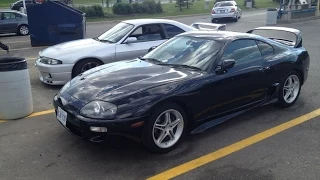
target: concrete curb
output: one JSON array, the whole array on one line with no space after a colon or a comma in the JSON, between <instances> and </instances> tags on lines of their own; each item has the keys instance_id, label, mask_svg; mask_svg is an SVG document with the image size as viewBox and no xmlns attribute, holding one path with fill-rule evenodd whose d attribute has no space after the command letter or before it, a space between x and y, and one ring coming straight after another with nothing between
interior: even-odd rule
<instances>
[{"instance_id":1,"label":"concrete curb","mask_svg":"<svg viewBox=\"0 0 320 180\"><path fill-rule=\"evenodd\" d=\"M277 20L277 24L287 24L296 23L304 21L308 21L313 20L320 19L320 16L313 16L311 17L301 18L297 19L293 19L289 21L285 20Z\"/></svg>"},{"instance_id":2,"label":"concrete curb","mask_svg":"<svg viewBox=\"0 0 320 180\"><path fill-rule=\"evenodd\" d=\"M197 16L201 16L208 15L208 17L210 17L210 13L202 13L200 14L196 14L184 15L172 16L168 16L154 17L151 18L155 19L160 19L177 18L190 17ZM117 20L103 21L87 22L87 24L91 24L106 23L112 23L124 21L125 19L121 20ZM256 9L248 10L243 10L243 12L249 12L262 10L266 10L268 8L254 8ZM130 19L130 16L128 16L128 19ZM140 18L135 18L138 19Z\"/></svg>"}]
</instances>

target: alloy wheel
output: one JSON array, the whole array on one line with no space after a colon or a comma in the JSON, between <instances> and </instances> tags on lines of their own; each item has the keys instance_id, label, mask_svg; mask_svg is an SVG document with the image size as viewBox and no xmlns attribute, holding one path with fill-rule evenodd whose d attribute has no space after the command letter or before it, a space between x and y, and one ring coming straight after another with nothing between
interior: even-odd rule
<instances>
[{"instance_id":1,"label":"alloy wheel","mask_svg":"<svg viewBox=\"0 0 320 180\"><path fill-rule=\"evenodd\" d=\"M23 26L20 27L20 30L19 30L22 35L28 35L29 33L29 31L28 27L23 25Z\"/></svg>"},{"instance_id":2,"label":"alloy wheel","mask_svg":"<svg viewBox=\"0 0 320 180\"><path fill-rule=\"evenodd\" d=\"M86 71L95 67L99 66L100 64L96 62L89 62L87 63L82 67L81 72L82 73Z\"/></svg>"},{"instance_id":3,"label":"alloy wheel","mask_svg":"<svg viewBox=\"0 0 320 180\"><path fill-rule=\"evenodd\" d=\"M300 82L299 77L293 74L294 75L289 76L286 80L283 87L283 98L286 103L292 103L297 97L299 93L300 87Z\"/></svg>"},{"instance_id":4,"label":"alloy wheel","mask_svg":"<svg viewBox=\"0 0 320 180\"><path fill-rule=\"evenodd\" d=\"M168 148L176 144L180 138L183 132L184 126L184 121L183 117L179 111L172 109L169 110L165 111L159 115L154 124L152 132L153 138L153 140L156 145L161 148Z\"/></svg>"}]
</instances>

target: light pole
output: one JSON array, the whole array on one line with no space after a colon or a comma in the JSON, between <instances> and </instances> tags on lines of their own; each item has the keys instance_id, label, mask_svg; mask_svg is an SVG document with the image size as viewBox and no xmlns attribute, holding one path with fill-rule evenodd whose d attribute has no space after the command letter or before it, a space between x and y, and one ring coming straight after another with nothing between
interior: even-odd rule
<instances>
[{"instance_id":1,"label":"light pole","mask_svg":"<svg viewBox=\"0 0 320 180\"><path fill-rule=\"evenodd\" d=\"M23 0L23 6L25 10L26 8L25 0Z\"/></svg>"}]
</instances>

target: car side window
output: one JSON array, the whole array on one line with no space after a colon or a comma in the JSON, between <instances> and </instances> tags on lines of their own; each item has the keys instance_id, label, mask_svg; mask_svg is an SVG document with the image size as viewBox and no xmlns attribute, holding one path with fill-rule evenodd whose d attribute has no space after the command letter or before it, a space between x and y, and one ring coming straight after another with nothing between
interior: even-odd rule
<instances>
[{"instance_id":1,"label":"car side window","mask_svg":"<svg viewBox=\"0 0 320 180\"><path fill-rule=\"evenodd\" d=\"M160 25L156 24L154 25L144 25L139 27L131 33L132 34L128 37L136 37L138 41L138 42L142 42L153 41L161 40L165 39L165 35L163 31L163 30Z\"/></svg>"},{"instance_id":2,"label":"car side window","mask_svg":"<svg viewBox=\"0 0 320 180\"><path fill-rule=\"evenodd\" d=\"M261 41L257 41L257 43L263 57L266 58L270 57L270 56L274 55L274 48L270 45Z\"/></svg>"},{"instance_id":3,"label":"car side window","mask_svg":"<svg viewBox=\"0 0 320 180\"><path fill-rule=\"evenodd\" d=\"M170 24L163 24L165 29L166 29L167 33L169 37L170 38L171 38L175 36L184 32L185 32L185 31L178 27Z\"/></svg>"},{"instance_id":4,"label":"car side window","mask_svg":"<svg viewBox=\"0 0 320 180\"><path fill-rule=\"evenodd\" d=\"M244 40L236 40L227 45L223 54L221 60L234 59L235 61L235 66L233 67L245 67L255 62L260 62L262 59L261 53L255 40L246 39Z\"/></svg>"},{"instance_id":5,"label":"car side window","mask_svg":"<svg viewBox=\"0 0 320 180\"><path fill-rule=\"evenodd\" d=\"M14 13L8 12L4 12L3 15L4 20L11 19L15 19L16 17Z\"/></svg>"}]
</instances>

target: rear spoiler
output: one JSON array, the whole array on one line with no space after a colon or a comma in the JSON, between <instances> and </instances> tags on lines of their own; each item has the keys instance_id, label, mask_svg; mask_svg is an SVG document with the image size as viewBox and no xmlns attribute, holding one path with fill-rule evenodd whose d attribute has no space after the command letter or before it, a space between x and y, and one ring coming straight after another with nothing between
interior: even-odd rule
<instances>
[{"instance_id":1,"label":"rear spoiler","mask_svg":"<svg viewBox=\"0 0 320 180\"><path fill-rule=\"evenodd\" d=\"M202 30L217 30L215 31L222 30L222 31L226 30L226 24L222 24L208 23L200 22L196 22L190 25L191 26L197 29Z\"/></svg>"},{"instance_id":2,"label":"rear spoiler","mask_svg":"<svg viewBox=\"0 0 320 180\"><path fill-rule=\"evenodd\" d=\"M302 34L300 30L292 28L284 27L268 26L264 26L266 27L258 27L251 30L247 31L247 33L253 34L254 30L256 32L260 30L266 30L271 32L272 31L280 31L290 33L295 35L295 42L291 41L293 40L285 39L282 37L278 39L279 38L268 38L274 40L283 44L285 44L291 46L295 48L302 47ZM276 32L275 33L276 35Z\"/></svg>"}]
</instances>

